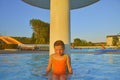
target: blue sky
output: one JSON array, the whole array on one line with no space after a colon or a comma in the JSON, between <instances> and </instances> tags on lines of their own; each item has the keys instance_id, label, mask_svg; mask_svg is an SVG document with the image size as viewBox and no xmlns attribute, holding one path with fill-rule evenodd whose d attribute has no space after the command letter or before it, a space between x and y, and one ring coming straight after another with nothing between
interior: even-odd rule
<instances>
[{"instance_id":1,"label":"blue sky","mask_svg":"<svg viewBox=\"0 0 120 80\"><path fill-rule=\"evenodd\" d=\"M83 8L77 9L70 11L71 16L70 16L71 34L71 41L72 43L73 39L78 38L89 41L96 42L105 42L106 40L106 36L109 35L115 35L120 32L120 0L100 0L100 1L94 4ZM32 6L25 3L20 0L0 0L0 34L10 36L16 36L27 37L31 37L33 31L30 26L29 21L34 18L35 19L39 19L45 22L50 22L50 11L48 10Z\"/></svg>"}]
</instances>

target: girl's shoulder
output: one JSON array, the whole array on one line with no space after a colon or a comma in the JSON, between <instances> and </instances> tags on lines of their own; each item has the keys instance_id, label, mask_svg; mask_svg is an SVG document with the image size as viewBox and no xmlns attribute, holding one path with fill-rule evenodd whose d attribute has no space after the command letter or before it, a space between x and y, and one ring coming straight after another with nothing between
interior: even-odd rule
<instances>
[{"instance_id":1,"label":"girl's shoulder","mask_svg":"<svg viewBox=\"0 0 120 80\"><path fill-rule=\"evenodd\" d=\"M55 56L55 54L51 54L50 57L51 58Z\"/></svg>"},{"instance_id":2,"label":"girl's shoulder","mask_svg":"<svg viewBox=\"0 0 120 80\"><path fill-rule=\"evenodd\" d=\"M64 52L64 56L68 57L70 55L65 53Z\"/></svg>"},{"instance_id":3,"label":"girl's shoulder","mask_svg":"<svg viewBox=\"0 0 120 80\"><path fill-rule=\"evenodd\" d=\"M64 55L66 58L67 60L69 58L69 54L64 54Z\"/></svg>"}]
</instances>

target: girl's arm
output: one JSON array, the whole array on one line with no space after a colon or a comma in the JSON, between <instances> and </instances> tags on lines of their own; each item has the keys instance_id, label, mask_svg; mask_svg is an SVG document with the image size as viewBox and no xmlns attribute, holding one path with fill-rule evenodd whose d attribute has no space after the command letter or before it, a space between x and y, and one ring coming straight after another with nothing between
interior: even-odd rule
<instances>
[{"instance_id":1,"label":"girl's arm","mask_svg":"<svg viewBox=\"0 0 120 80\"><path fill-rule=\"evenodd\" d=\"M48 65L46 69L46 74L48 74L51 70L52 65L51 60L52 60L51 57L51 55L48 62Z\"/></svg>"},{"instance_id":2,"label":"girl's arm","mask_svg":"<svg viewBox=\"0 0 120 80\"><path fill-rule=\"evenodd\" d=\"M74 72L72 72L71 59L69 55L67 55L67 65L69 73L72 74Z\"/></svg>"}]
</instances>

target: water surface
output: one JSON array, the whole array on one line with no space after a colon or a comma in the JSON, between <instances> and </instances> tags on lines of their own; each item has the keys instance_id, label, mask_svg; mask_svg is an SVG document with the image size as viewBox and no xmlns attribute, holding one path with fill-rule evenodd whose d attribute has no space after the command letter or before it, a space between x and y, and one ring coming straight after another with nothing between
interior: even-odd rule
<instances>
[{"instance_id":1,"label":"water surface","mask_svg":"<svg viewBox=\"0 0 120 80\"><path fill-rule=\"evenodd\" d=\"M85 52L81 53L83 52L78 53L74 52L71 53L71 58L73 70L73 74L68 76L68 80L120 80L120 55L118 54L114 54L114 51L113 54L98 54L95 52L94 52L90 54L85 54ZM45 52L41 53L30 53L8 54L0 54L0 80L48 80L48 76L43 76L44 72L45 74L45 69L47 65L48 61L48 56L49 58L48 52Z\"/></svg>"}]
</instances>

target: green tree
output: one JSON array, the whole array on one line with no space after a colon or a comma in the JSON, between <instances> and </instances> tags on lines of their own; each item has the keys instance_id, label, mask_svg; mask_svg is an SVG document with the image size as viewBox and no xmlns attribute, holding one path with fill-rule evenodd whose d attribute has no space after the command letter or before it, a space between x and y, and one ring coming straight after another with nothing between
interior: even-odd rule
<instances>
[{"instance_id":1,"label":"green tree","mask_svg":"<svg viewBox=\"0 0 120 80\"><path fill-rule=\"evenodd\" d=\"M33 31L31 39L31 43L35 44L36 41L35 34Z\"/></svg>"},{"instance_id":2,"label":"green tree","mask_svg":"<svg viewBox=\"0 0 120 80\"><path fill-rule=\"evenodd\" d=\"M86 40L81 40L80 44L82 45L80 46L86 46L88 44Z\"/></svg>"},{"instance_id":3,"label":"green tree","mask_svg":"<svg viewBox=\"0 0 120 80\"><path fill-rule=\"evenodd\" d=\"M88 42L89 47L90 46L94 46L94 45L92 42Z\"/></svg>"},{"instance_id":4,"label":"green tree","mask_svg":"<svg viewBox=\"0 0 120 80\"><path fill-rule=\"evenodd\" d=\"M74 45L76 46L80 46L81 40L79 38L75 38L74 41Z\"/></svg>"},{"instance_id":5,"label":"green tree","mask_svg":"<svg viewBox=\"0 0 120 80\"><path fill-rule=\"evenodd\" d=\"M31 44L31 38L25 37L11 37L21 42L22 43L27 44Z\"/></svg>"},{"instance_id":6,"label":"green tree","mask_svg":"<svg viewBox=\"0 0 120 80\"><path fill-rule=\"evenodd\" d=\"M112 41L114 47L115 46L119 46L117 45L119 41L119 38L116 36L113 37L113 43Z\"/></svg>"},{"instance_id":7,"label":"green tree","mask_svg":"<svg viewBox=\"0 0 120 80\"><path fill-rule=\"evenodd\" d=\"M40 44L44 44L49 43L49 27L50 25L49 24L42 21L38 19L31 19L30 22L30 24L32 27L34 35L32 35L32 40L35 40L35 43Z\"/></svg>"},{"instance_id":8,"label":"green tree","mask_svg":"<svg viewBox=\"0 0 120 80\"><path fill-rule=\"evenodd\" d=\"M73 43L70 44L73 44L75 46L92 46L95 45L91 42L88 42L85 40L77 38L75 38Z\"/></svg>"}]
</instances>

